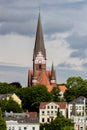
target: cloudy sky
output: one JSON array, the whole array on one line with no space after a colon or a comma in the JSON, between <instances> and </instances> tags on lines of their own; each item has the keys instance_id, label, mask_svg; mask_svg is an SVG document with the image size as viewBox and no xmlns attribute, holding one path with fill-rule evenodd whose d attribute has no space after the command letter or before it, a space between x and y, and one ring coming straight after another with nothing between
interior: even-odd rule
<instances>
[{"instance_id":1,"label":"cloudy sky","mask_svg":"<svg viewBox=\"0 0 87 130\"><path fill-rule=\"evenodd\" d=\"M57 81L58 83L62 83L66 82L67 78L71 76L80 76L83 78L87 79L87 0L0 0L0 82L12 82L17 81L21 83L21 84L25 86L27 85L27 81L28 69L33 67L32 66L32 59L33 49L35 41L37 22L39 11L40 10L42 24L45 44L47 56L47 67L50 68L53 60L56 71L57 77Z\"/></svg>"}]
</instances>

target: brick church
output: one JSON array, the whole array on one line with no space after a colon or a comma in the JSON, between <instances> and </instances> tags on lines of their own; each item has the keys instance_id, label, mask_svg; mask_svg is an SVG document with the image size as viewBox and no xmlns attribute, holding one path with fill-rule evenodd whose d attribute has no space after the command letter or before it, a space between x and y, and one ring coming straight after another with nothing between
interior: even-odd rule
<instances>
[{"instance_id":1,"label":"brick church","mask_svg":"<svg viewBox=\"0 0 87 130\"><path fill-rule=\"evenodd\" d=\"M46 89L50 92L54 87L57 87L56 80L56 73L54 69L53 62L52 65L51 70L47 70L46 67L46 59L47 61L46 56L46 52L44 42L42 27L41 22L40 14L39 13L37 28L36 34L36 38L34 47L33 56L33 70L29 70L28 75L28 86L31 87L33 85L39 84L43 84L48 88Z\"/></svg>"}]
</instances>

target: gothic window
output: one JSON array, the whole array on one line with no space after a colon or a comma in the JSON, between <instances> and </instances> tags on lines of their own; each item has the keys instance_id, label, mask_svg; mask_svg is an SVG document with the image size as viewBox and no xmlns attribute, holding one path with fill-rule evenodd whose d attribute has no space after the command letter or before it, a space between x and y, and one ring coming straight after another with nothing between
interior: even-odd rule
<instances>
[{"instance_id":1,"label":"gothic window","mask_svg":"<svg viewBox=\"0 0 87 130\"><path fill-rule=\"evenodd\" d=\"M41 71L41 64L39 64L39 68Z\"/></svg>"}]
</instances>

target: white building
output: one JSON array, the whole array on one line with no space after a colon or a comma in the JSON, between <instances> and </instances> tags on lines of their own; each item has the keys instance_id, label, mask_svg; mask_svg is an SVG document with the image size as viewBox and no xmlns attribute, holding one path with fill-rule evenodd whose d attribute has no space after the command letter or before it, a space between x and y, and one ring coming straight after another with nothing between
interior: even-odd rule
<instances>
[{"instance_id":1,"label":"white building","mask_svg":"<svg viewBox=\"0 0 87 130\"><path fill-rule=\"evenodd\" d=\"M46 123L50 122L50 121L55 119L57 117L58 107L61 114L62 115L65 117L67 116L67 103L65 102L43 102L40 104L39 111L39 122L42 123Z\"/></svg>"},{"instance_id":2,"label":"white building","mask_svg":"<svg viewBox=\"0 0 87 130\"><path fill-rule=\"evenodd\" d=\"M68 118L72 118L71 117L73 114L74 111L74 115L77 116L85 116L86 112L85 114L86 106L86 98L82 96L81 96L76 99L68 103Z\"/></svg>"},{"instance_id":3,"label":"white building","mask_svg":"<svg viewBox=\"0 0 87 130\"><path fill-rule=\"evenodd\" d=\"M87 125L87 121L86 116L71 116L71 118L74 122L74 129L77 130L86 130Z\"/></svg>"},{"instance_id":4,"label":"white building","mask_svg":"<svg viewBox=\"0 0 87 130\"><path fill-rule=\"evenodd\" d=\"M6 119L7 130L39 130L39 119L37 118L37 114L35 113L29 114L31 113L8 113L6 112L4 116L5 121Z\"/></svg>"}]
</instances>

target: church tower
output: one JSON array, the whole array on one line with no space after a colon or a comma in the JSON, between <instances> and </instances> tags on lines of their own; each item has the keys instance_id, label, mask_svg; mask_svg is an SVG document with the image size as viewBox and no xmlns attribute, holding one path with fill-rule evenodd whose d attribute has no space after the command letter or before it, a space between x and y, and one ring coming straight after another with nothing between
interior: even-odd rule
<instances>
[{"instance_id":1,"label":"church tower","mask_svg":"<svg viewBox=\"0 0 87 130\"><path fill-rule=\"evenodd\" d=\"M33 70L29 70L28 75L28 87L32 87L33 85L40 84L44 84L47 88L48 91L50 91L54 88L52 87L56 87L56 77L54 67L52 63L52 65L51 72L50 70L46 70L46 52L44 42L43 33L42 29L41 20L40 14L39 12L38 21L36 35L35 43L34 47L33 56Z\"/></svg>"},{"instance_id":2,"label":"church tower","mask_svg":"<svg viewBox=\"0 0 87 130\"><path fill-rule=\"evenodd\" d=\"M39 12L38 22L36 36L35 44L34 48L33 57L33 66L35 63L36 69L36 70L40 70L45 69L46 71L46 52L45 48L44 43L43 35L41 21L40 14Z\"/></svg>"}]
</instances>

